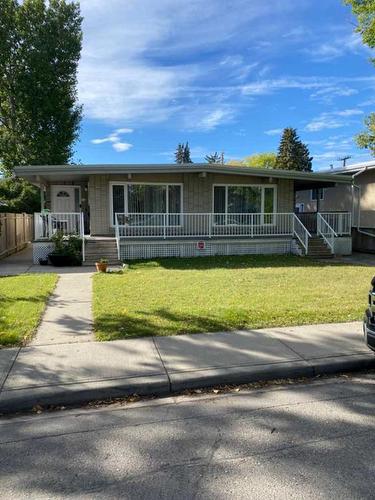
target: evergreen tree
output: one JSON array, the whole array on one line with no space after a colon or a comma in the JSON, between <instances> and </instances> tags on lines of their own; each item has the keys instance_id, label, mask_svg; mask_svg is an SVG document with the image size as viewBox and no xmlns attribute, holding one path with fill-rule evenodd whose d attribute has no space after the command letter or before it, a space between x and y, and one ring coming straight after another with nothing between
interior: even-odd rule
<instances>
[{"instance_id":1,"label":"evergreen tree","mask_svg":"<svg viewBox=\"0 0 375 500\"><path fill-rule=\"evenodd\" d=\"M179 143L176 149L175 156L175 163L179 164L183 164L184 162L184 145L180 143Z\"/></svg>"},{"instance_id":2,"label":"evergreen tree","mask_svg":"<svg viewBox=\"0 0 375 500\"><path fill-rule=\"evenodd\" d=\"M312 158L306 145L298 137L296 129L288 127L284 129L281 139L276 160L276 168L288 170L307 171L307 172L312 171Z\"/></svg>"},{"instance_id":3,"label":"evergreen tree","mask_svg":"<svg viewBox=\"0 0 375 500\"><path fill-rule=\"evenodd\" d=\"M183 163L193 163L191 159L190 152L190 148L188 143L187 141L184 147Z\"/></svg>"},{"instance_id":4,"label":"evergreen tree","mask_svg":"<svg viewBox=\"0 0 375 500\"><path fill-rule=\"evenodd\" d=\"M222 155L216 152L215 152L212 154L206 155L205 158L206 162L210 164L221 164L222 162Z\"/></svg>"},{"instance_id":5,"label":"evergreen tree","mask_svg":"<svg viewBox=\"0 0 375 500\"><path fill-rule=\"evenodd\" d=\"M193 163L191 159L190 153L190 149L187 141L186 144L180 143L178 145L175 152L175 163L180 164Z\"/></svg>"}]
</instances>

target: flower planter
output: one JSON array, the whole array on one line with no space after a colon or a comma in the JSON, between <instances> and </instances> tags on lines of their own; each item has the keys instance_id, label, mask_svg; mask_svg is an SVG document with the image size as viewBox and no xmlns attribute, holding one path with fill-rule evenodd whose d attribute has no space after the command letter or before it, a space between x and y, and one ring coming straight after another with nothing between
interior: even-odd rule
<instances>
[{"instance_id":1,"label":"flower planter","mask_svg":"<svg viewBox=\"0 0 375 500\"><path fill-rule=\"evenodd\" d=\"M97 271L100 272L106 273L108 265L107 263L96 262L95 264L96 268Z\"/></svg>"},{"instance_id":2,"label":"flower planter","mask_svg":"<svg viewBox=\"0 0 375 500\"><path fill-rule=\"evenodd\" d=\"M52 265L58 267L63 267L77 265L77 263L75 259L70 255L65 255L49 254L48 257L49 260Z\"/></svg>"}]
</instances>

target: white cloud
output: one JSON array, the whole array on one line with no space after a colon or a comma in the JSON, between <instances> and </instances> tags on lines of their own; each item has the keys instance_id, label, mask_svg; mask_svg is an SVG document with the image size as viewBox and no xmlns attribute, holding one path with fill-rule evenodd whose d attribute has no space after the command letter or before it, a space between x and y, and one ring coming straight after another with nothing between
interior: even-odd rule
<instances>
[{"instance_id":1,"label":"white cloud","mask_svg":"<svg viewBox=\"0 0 375 500\"><path fill-rule=\"evenodd\" d=\"M123 152L128 150L133 147L133 145L129 143L117 142L113 144L113 149L118 152Z\"/></svg>"},{"instance_id":2,"label":"white cloud","mask_svg":"<svg viewBox=\"0 0 375 500\"><path fill-rule=\"evenodd\" d=\"M329 87L319 89L310 95L310 98L327 104L331 103L336 97L348 97L353 95L358 94L358 90L356 89L345 86L327 86Z\"/></svg>"},{"instance_id":3,"label":"white cloud","mask_svg":"<svg viewBox=\"0 0 375 500\"><path fill-rule=\"evenodd\" d=\"M242 48L256 42L260 35L267 37L276 31L282 29L282 20L293 7L294 0L273 0L269 2L249 2L245 0L233 0L231 9L216 0L190 0L183 8L174 0L127 2L120 0L111 0L110 5L102 0L81 0L81 8L84 20L84 35L82 57L79 68L79 95L86 117L115 125L125 119L131 126L149 122L163 122L173 117L174 123L184 124L190 117L197 116L199 109L203 107L208 110L208 117L199 120L206 129L212 128L232 119L233 111L229 112L231 98L234 92L241 93L232 82L242 81L257 69L258 63L241 55L230 53L219 62L215 54L231 47ZM202 51L211 54L202 65ZM226 110L224 114L218 111L219 105ZM268 22L272 13L273 23Z\"/></svg>"},{"instance_id":4,"label":"white cloud","mask_svg":"<svg viewBox=\"0 0 375 500\"><path fill-rule=\"evenodd\" d=\"M317 132L326 129L334 129L344 127L350 125L352 122L352 120L348 120L348 118L361 115L363 114L363 111L355 109L348 109L346 110L337 111L329 112L324 112L312 120L306 125L305 130L309 132Z\"/></svg>"},{"instance_id":5,"label":"white cloud","mask_svg":"<svg viewBox=\"0 0 375 500\"><path fill-rule=\"evenodd\" d=\"M282 133L283 129L281 128L277 128L275 129L271 129L264 132L265 134L270 136L279 135Z\"/></svg>"},{"instance_id":6,"label":"white cloud","mask_svg":"<svg viewBox=\"0 0 375 500\"><path fill-rule=\"evenodd\" d=\"M348 36L337 36L332 39L333 35L331 34L331 39L322 43L316 45L307 49L303 49L303 52L309 55L314 62L327 62L341 57L349 53L354 53L356 54L362 51L367 53L371 53L371 50L362 43L361 36L357 33L352 33Z\"/></svg>"},{"instance_id":7,"label":"white cloud","mask_svg":"<svg viewBox=\"0 0 375 500\"><path fill-rule=\"evenodd\" d=\"M107 136L103 138L96 138L91 140L92 144L98 145L106 143L111 143L114 150L118 152L123 152L129 150L133 145L129 143L121 142L120 135L125 134L133 133L133 129L129 128L117 128L114 132Z\"/></svg>"}]
</instances>

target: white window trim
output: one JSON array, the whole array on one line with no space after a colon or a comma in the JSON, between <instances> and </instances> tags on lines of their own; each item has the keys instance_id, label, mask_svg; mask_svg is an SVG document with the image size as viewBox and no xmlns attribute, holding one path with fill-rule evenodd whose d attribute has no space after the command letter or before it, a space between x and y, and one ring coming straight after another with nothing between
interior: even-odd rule
<instances>
[{"instance_id":1,"label":"white window trim","mask_svg":"<svg viewBox=\"0 0 375 500\"><path fill-rule=\"evenodd\" d=\"M167 183L163 182L134 182L130 181L126 182L122 181L110 181L109 185L110 223L110 227L114 228L115 226L113 222L113 185L120 185L124 186L124 206L125 214L128 214L128 194L127 185L149 185L166 186L166 215L169 215L169 186L181 186L180 195L180 204L181 208L180 225L182 225L183 203L183 183L175 183L171 182Z\"/></svg>"},{"instance_id":2,"label":"white window trim","mask_svg":"<svg viewBox=\"0 0 375 500\"><path fill-rule=\"evenodd\" d=\"M261 194L261 213L264 213L264 188L273 188L274 192L273 207L274 209L272 213L277 213L277 184L231 184L217 183L212 185L212 213L214 213L214 193L215 187L225 187L225 214L228 214L228 187L253 187L262 189Z\"/></svg>"},{"instance_id":3,"label":"white window trim","mask_svg":"<svg viewBox=\"0 0 375 500\"><path fill-rule=\"evenodd\" d=\"M232 214L228 214L228 187L254 187L261 188L261 214L264 214L264 200L265 202L264 189L267 188L273 188L274 193L273 204L273 211L268 214L277 214L277 191L278 185L269 183L265 184L232 184L220 183L216 183L212 185L212 213L215 214L214 209L214 193L215 187L225 187L225 212L220 215L225 215L225 223L219 225L228 225L226 226L234 225L227 222L227 216ZM274 225L274 217L270 223L264 222L264 215L262 215L261 220L261 225L267 225L269 226Z\"/></svg>"},{"instance_id":4,"label":"white window trim","mask_svg":"<svg viewBox=\"0 0 375 500\"><path fill-rule=\"evenodd\" d=\"M71 188L78 189L79 191L79 212L74 211L70 213L80 213L81 211L82 198L81 195L81 186L79 185L69 184L61 185L55 184L51 184L50 187L50 194L51 198L50 200L51 212L54 213L59 213L53 211L52 206L54 203L54 198L57 194L59 191L66 190L66 188Z\"/></svg>"}]
</instances>

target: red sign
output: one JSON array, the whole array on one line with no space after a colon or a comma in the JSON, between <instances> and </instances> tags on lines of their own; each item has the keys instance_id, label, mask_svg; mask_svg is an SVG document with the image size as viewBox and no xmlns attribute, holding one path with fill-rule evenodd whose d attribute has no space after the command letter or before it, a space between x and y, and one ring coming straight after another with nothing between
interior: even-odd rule
<instances>
[{"instance_id":1,"label":"red sign","mask_svg":"<svg viewBox=\"0 0 375 500\"><path fill-rule=\"evenodd\" d=\"M197 249L200 250L204 250L205 248L205 241L198 241L197 244Z\"/></svg>"}]
</instances>

